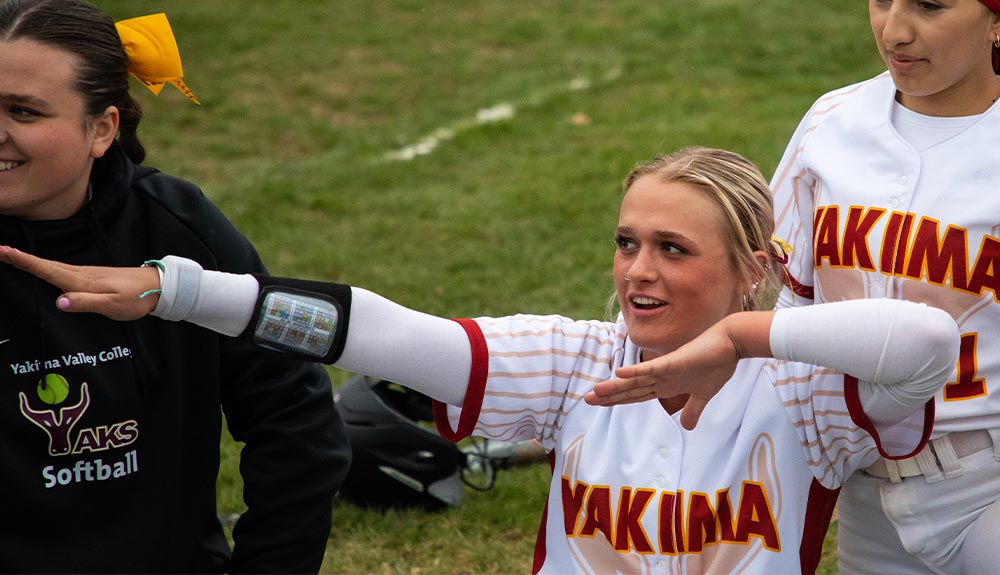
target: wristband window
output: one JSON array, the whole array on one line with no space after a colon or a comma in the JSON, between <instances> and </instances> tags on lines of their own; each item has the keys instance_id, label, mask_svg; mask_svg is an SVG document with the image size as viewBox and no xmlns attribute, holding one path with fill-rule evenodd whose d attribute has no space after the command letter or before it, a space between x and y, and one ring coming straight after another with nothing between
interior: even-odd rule
<instances>
[{"instance_id":1,"label":"wristband window","mask_svg":"<svg viewBox=\"0 0 1000 575\"><path fill-rule=\"evenodd\" d=\"M260 345L281 351L292 351L309 357L322 358L329 353L335 341L340 314L336 305L332 302L299 294L271 291L264 296L254 334L254 342Z\"/></svg>"}]
</instances>

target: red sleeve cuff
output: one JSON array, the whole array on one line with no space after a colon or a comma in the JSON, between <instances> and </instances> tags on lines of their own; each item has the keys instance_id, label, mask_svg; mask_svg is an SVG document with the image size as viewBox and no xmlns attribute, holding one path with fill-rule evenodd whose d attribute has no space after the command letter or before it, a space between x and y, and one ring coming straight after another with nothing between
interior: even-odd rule
<instances>
[{"instance_id":1,"label":"red sleeve cuff","mask_svg":"<svg viewBox=\"0 0 1000 575\"><path fill-rule=\"evenodd\" d=\"M914 456L925 447L929 440L933 427L935 412L934 398L929 399L924 407L923 430L919 443L911 452L900 455L889 455L883 447L877 428L868 418L861 405L858 390L858 379L845 374L844 390L846 403L853 422L871 435L875 442L880 455L886 459L895 460L905 459Z\"/></svg>"},{"instance_id":2,"label":"red sleeve cuff","mask_svg":"<svg viewBox=\"0 0 1000 575\"><path fill-rule=\"evenodd\" d=\"M472 356L472 365L470 371L469 381L457 429L453 430L448 417L448 405L435 400L433 404L435 423L438 433L444 438L452 442L456 442L471 435L481 411L488 373L489 361L488 349L484 335L476 322L470 319L455 319L464 329L469 339Z\"/></svg>"}]
</instances>

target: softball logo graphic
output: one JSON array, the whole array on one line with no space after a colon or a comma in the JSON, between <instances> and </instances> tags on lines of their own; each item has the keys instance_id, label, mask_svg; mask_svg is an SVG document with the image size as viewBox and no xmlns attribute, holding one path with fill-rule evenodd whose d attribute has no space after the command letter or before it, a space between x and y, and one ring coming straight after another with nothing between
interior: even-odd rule
<instances>
[{"instance_id":1,"label":"softball logo graphic","mask_svg":"<svg viewBox=\"0 0 1000 575\"><path fill-rule=\"evenodd\" d=\"M46 408L38 408L39 401L31 398L31 392L20 392L20 411L25 418L44 431L49 439L48 453L52 456L100 452L124 447L135 442L139 435L139 423L134 419L92 425L77 429L77 425L91 404L92 400L89 384L85 382L80 386L80 399L71 405L61 405L69 396L69 382L61 375L50 373L38 381L35 392ZM136 469L134 461L130 469ZM31 406L33 400L36 407Z\"/></svg>"}]
</instances>

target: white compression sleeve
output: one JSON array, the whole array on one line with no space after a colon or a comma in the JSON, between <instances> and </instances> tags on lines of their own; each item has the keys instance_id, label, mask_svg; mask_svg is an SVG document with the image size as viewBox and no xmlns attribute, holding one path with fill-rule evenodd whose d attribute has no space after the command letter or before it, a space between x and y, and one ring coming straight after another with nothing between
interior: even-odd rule
<instances>
[{"instance_id":1,"label":"white compression sleeve","mask_svg":"<svg viewBox=\"0 0 1000 575\"><path fill-rule=\"evenodd\" d=\"M414 311L367 290L352 287L352 303L345 347L335 367L402 384L445 403L461 405L465 396L472 364L470 343L464 329L457 322ZM168 255L163 260L165 267L159 302L152 315L174 321L188 321L226 335L235 336L243 332L252 317L259 291L259 284L253 276L204 270L195 261Z\"/></svg>"},{"instance_id":2,"label":"white compression sleeve","mask_svg":"<svg viewBox=\"0 0 1000 575\"><path fill-rule=\"evenodd\" d=\"M187 321L223 334L234 337L242 333L253 315L259 290L258 282L252 275L203 270L197 262L176 256L165 256L162 261L164 268L161 281L161 291L158 303L151 315L173 321Z\"/></svg>"},{"instance_id":3,"label":"white compression sleeve","mask_svg":"<svg viewBox=\"0 0 1000 575\"><path fill-rule=\"evenodd\" d=\"M472 364L471 346L464 329L456 322L409 309L367 290L353 287L350 321L346 343L342 355L334 365L339 368L399 383L445 403L461 405L465 397Z\"/></svg>"},{"instance_id":4,"label":"white compression sleeve","mask_svg":"<svg viewBox=\"0 0 1000 575\"><path fill-rule=\"evenodd\" d=\"M858 378L860 399L870 420L878 422L898 422L911 414L913 408L922 405L938 391L956 365L959 349L958 327L951 316L942 310L913 302L885 299L863 299L784 309L776 312L772 323L770 343L775 358L822 365Z\"/></svg>"}]
</instances>

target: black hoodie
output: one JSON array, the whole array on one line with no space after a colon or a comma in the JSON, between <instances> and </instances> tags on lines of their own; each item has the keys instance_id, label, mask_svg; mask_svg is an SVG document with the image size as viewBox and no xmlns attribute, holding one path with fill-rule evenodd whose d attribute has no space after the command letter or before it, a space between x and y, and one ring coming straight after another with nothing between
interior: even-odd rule
<instances>
[{"instance_id":1,"label":"black hoodie","mask_svg":"<svg viewBox=\"0 0 1000 575\"><path fill-rule=\"evenodd\" d=\"M10 267L0 265L3 304L0 308L0 391L0 572L318 572L330 531L332 499L348 468L350 452L325 371L193 326L149 317L133 322L116 322L97 315L60 313L53 304L60 290ZM191 258L207 269L244 273L266 271L252 245L193 184L129 162L116 144L95 164L91 178L91 199L79 213L65 220L36 222L0 217L0 242L40 256L73 264L131 267L170 254ZM234 528L235 549L231 554L216 512L216 487L223 410L232 437L244 444L240 464L247 510Z\"/></svg>"}]
</instances>

